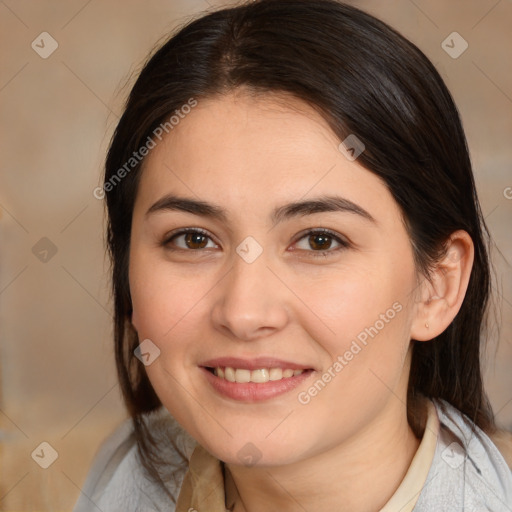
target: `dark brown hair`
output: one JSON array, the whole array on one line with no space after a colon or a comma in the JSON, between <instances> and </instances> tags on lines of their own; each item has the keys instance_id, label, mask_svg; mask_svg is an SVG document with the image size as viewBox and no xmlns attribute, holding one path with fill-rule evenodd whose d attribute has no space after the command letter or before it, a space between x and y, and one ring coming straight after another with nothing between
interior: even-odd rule
<instances>
[{"instance_id":1,"label":"dark brown hair","mask_svg":"<svg viewBox=\"0 0 512 512\"><path fill-rule=\"evenodd\" d=\"M389 26L362 11L334 0L261 0L207 14L181 28L148 60L134 85L112 140L106 162L105 185L145 142L156 127L192 98L199 101L244 87L255 93L287 93L313 106L324 118L341 141L353 133L367 146L357 161L385 182L401 210L413 247L417 269L425 275L443 253L444 243L452 232L461 229L467 231L474 242L475 256L468 289L462 307L451 325L433 341L414 344L408 396L409 404L419 395L446 400L487 431L494 430L494 419L483 389L480 361L481 329L490 289L490 274L487 251L488 235L480 210L465 137L457 109L441 77L426 56L415 46ZM141 167L139 163L106 194L108 213L108 244L111 257L115 306L115 353L120 383L126 404L133 419L141 457L148 471L157 478L154 464L157 459L151 451L152 439L144 424L144 414L161 406L143 368L133 353L139 341L130 321L132 311L128 275L131 220Z\"/></svg>"}]
</instances>

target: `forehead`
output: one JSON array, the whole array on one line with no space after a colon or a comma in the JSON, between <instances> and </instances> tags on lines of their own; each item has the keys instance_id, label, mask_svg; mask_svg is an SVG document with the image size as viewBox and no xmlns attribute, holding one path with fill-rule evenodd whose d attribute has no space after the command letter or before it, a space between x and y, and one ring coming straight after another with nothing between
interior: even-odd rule
<instances>
[{"instance_id":1,"label":"forehead","mask_svg":"<svg viewBox=\"0 0 512 512\"><path fill-rule=\"evenodd\" d=\"M177 163L185 159L189 163L194 163L193 170L203 169L218 166L231 170L235 173L249 175L250 168L257 169L261 172L269 165L275 167L281 163L296 164L302 161L306 157L309 162L327 151L332 152L337 147L337 138L319 113L305 103L289 95L280 94L256 95L245 92L237 91L230 94L199 100L197 106L179 122L150 155L150 159L170 157Z\"/></svg>"},{"instance_id":2,"label":"forehead","mask_svg":"<svg viewBox=\"0 0 512 512\"><path fill-rule=\"evenodd\" d=\"M306 103L287 95L252 95L241 92L201 100L148 155L144 164L138 193L146 204L166 192L180 193L225 204L248 213L253 209L270 208L276 204L314 195L337 193L353 201L368 205L378 200L394 202L385 185L378 177L361 166L355 161L351 162L338 149L340 141L320 114Z\"/></svg>"}]
</instances>

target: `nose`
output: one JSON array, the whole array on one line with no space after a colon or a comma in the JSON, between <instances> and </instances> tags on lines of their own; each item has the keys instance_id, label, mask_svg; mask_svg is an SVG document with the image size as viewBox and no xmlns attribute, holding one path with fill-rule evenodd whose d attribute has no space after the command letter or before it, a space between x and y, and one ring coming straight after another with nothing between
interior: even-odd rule
<instances>
[{"instance_id":1,"label":"nose","mask_svg":"<svg viewBox=\"0 0 512 512\"><path fill-rule=\"evenodd\" d=\"M214 305L211 311L213 321L215 328L233 339L243 341L249 341L270 335L284 328L289 321L289 307L290 293L270 269L263 253L256 261L249 263L235 254L233 267L215 289Z\"/></svg>"}]
</instances>

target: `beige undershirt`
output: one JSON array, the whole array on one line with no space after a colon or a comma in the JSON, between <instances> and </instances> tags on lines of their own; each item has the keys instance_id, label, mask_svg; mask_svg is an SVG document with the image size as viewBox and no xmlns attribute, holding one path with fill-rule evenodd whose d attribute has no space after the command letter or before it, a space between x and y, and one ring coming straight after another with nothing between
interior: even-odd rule
<instances>
[{"instance_id":1,"label":"beige undershirt","mask_svg":"<svg viewBox=\"0 0 512 512\"><path fill-rule=\"evenodd\" d=\"M239 497L236 487L229 471L225 471L226 478L224 478L224 464L206 451L199 443L194 450L191 457L188 470L184 478L176 506L176 512L228 512L232 511L235 503ZM433 403L428 399L427 404L427 418L423 436L417 451L402 482L396 491L380 512L412 512L425 483L434 456L439 430L439 420Z\"/></svg>"}]
</instances>

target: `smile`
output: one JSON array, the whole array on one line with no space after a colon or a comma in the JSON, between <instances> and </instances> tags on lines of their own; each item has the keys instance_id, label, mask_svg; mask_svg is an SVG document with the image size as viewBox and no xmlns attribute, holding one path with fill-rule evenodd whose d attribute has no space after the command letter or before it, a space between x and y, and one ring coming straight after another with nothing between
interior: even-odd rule
<instances>
[{"instance_id":1,"label":"smile","mask_svg":"<svg viewBox=\"0 0 512 512\"><path fill-rule=\"evenodd\" d=\"M260 368L251 370L228 367L204 367L200 368L210 387L215 393L223 397L240 402L258 402L272 399L291 391L311 377L316 372L312 369L266 368Z\"/></svg>"}]
</instances>

